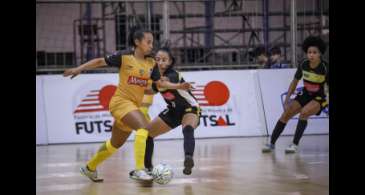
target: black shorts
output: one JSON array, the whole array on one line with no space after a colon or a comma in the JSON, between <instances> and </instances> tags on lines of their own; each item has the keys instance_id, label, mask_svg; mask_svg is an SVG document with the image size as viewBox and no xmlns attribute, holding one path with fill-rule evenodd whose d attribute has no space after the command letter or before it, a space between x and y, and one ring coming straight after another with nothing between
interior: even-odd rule
<instances>
[{"instance_id":1,"label":"black shorts","mask_svg":"<svg viewBox=\"0 0 365 195\"><path fill-rule=\"evenodd\" d=\"M311 95L307 92L303 92L303 91L296 96L294 100L298 101L301 106L303 107L311 101L313 100L317 101L320 105L320 109L318 113L316 113L316 115L320 115L322 111L328 104L328 103L325 96L323 95Z\"/></svg>"},{"instance_id":2,"label":"black shorts","mask_svg":"<svg viewBox=\"0 0 365 195\"><path fill-rule=\"evenodd\" d=\"M181 125L182 119L184 115L188 113L192 113L197 115L199 119L198 126L200 123L200 118L201 111L199 107L190 107L183 109L178 110L180 109L169 108L169 107L167 108L159 114L159 116L167 125L173 129L180 125Z\"/></svg>"}]
</instances>

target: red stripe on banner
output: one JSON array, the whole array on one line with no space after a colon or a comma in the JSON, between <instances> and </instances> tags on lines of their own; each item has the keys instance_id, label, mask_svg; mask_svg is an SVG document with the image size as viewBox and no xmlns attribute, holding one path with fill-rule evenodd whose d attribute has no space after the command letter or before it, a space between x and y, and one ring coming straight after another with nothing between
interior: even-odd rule
<instances>
[{"instance_id":1,"label":"red stripe on banner","mask_svg":"<svg viewBox=\"0 0 365 195\"><path fill-rule=\"evenodd\" d=\"M83 99L82 102L89 101L99 101L99 99Z\"/></svg>"},{"instance_id":2,"label":"red stripe on banner","mask_svg":"<svg viewBox=\"0 0 365 195\"><path fill-rule=\"evenodd\" d=\"M80 104L79 107L83 107L94 106L100 106L100 104Z\"/></svg>"},{"instance_id":3,"label":"red stripe on banner","mask_svg":"<svg viewBox=\"0 0 365 195\"><path fill-rule=\"evenodd\" d=\"M196 98L197 102L198 101L204 100L207 101L207 99L205 98Z\"/></svg>"},{"instance_id":4,"label":"red stripe on banner","mask_svg":"<svg viewBox=\"0 0 365 195\"><path fill-rule=\"evenodd\" d=\"M201 93L192 92L193 95L198 95L205 96L203 95L205 94Z\"/></svg>"},{"instance_id":5,"label":"red stripe on banner","mask_svg":"<svg viewBox=\"0 0 365 195\"><path fill-rule=\"evenodd\" d=\"M193 89L190 91L194 92L197 91L201 92L205 90L203 89Z\"/></svg>"},{"instance_id":6,"label":"red stripe on banner","mask_svg":"<svg viewBox=\"0 0 365 195\"><path fill-rule=\"evenodd\" d=\"M77 113L90 112L105 111L109 110L107 109L102 108L98 109L89 109L81 110L77 110L73 113Z\"/></svg>"},{"instance_id":7,"label":"red stripe on banner","mask_svg":"<svg viewBox=\"0 0 365 195\"><path fill-rule=\"evenodd\" d=\"M199 103L200 106L209 106L209 104L203 103Z\"/></svg>"},{"instance_id":8,"label":"red stripe on banner","mask_svg":"<svg viewBox=\"0 0 365 195\"><path fill-rule=\"evenodd\" d=\"M196 85L196 87L203 87L204 89L205 85Z\"/></svg>"},{"instance_id":9,"label":"red stripe on banner","mask_svg":"<svg viewBox=\"0 0 365 195\"><path fill-rule=\"evenodd\" d=\"M94 94L90 95L87 95L87 97L95 97L100 95L98 94Z\"/></svg>"}]
</instances>

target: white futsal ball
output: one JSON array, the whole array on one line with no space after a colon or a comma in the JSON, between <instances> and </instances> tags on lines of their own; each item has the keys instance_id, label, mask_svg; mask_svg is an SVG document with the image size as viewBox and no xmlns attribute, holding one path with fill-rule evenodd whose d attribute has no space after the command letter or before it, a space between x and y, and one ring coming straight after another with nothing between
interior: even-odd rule
<instances>
[{"instance_id":1,"label":"white futsal ball","mask_svg":"<svg viewBox=\"0 0 365 195\"><path fill-rule=\"evenodd\" d=\"M166 184L170 182L172 180L173 176L173 172L171 166L168 165L163 163L161 163L156 166L155 165L152 171L152 175L154 179L155 182L159 184Z\"/></svg>"}]
</instances>

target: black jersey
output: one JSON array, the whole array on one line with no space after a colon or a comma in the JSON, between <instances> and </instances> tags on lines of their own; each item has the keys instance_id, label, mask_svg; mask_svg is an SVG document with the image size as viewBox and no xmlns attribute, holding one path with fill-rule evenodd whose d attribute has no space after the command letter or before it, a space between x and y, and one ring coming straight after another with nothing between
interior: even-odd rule
<instances>
[{"instance_id":1,"label":"black jersey","mask_svg":"<svg viewBox=\"0 0 365 195\"><path fill-rule=\"evenodd\" d=\"M311 95L316 95L325 96L324 89L324 84L327 83L328 85L328 63L322 60L318 66L314 69L311 68L309 64L310 64L309 60L304 60L298 67L294 77L298 80L299 80L303 77L304 88L304 92L306 92Z\"/></svg>"},{"instance_id":2,"label":"black jersey","mask_svg":"<svg viewBox=\"0 0 365 195\"><path fill-rule=\"evenodd\" d=\"M199 105L196 99L193 95L190 90L170 89L157 89L155 85L153 85L153 90L157 92L157 91L160 92L165 101L168 105L168 107L170 107L176 109L184 109L190 107L198 107ZM167 77L171 83L181 83L185 82L184 80L178 72L172 69L168 69L162 76ZM157 65L156 65L153 70L151 76L151 80L155 81L159 80L161 76L160 75Z\"/></svg>"}]
</instances>

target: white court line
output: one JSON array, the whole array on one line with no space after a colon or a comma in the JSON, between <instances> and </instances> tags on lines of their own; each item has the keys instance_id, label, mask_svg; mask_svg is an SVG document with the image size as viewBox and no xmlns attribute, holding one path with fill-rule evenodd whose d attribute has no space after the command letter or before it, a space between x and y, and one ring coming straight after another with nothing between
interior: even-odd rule
<instances>
[{"instance_id":1,"label":"white court line","mask_svg":"<svg viewBox=\"0 0 365 195\"><path fill-rule=\"evenodd\" d=\"M217 182L221 182L221 180L206 178L175 178L168 184L187 184L208 183Z\"/></svg>"},{"instance_id":2,"label":"white court line","mask_svg":"<svg viewBox=\"0 0 365 195\"><path fill-rule=\"evenodd\" d=\"M300 154L300 157L328 157L329 156L328 152L327 154L323 153L324 154Z\"/></svg>"},{"instance_id":3,"label":"white court line","mask_svg":"<svg viewBox=\"0 0 365 195\"><path fill-rule=\"evenodd\" d=\"M65 172L61 173L53 173L42 175L40 175L36 176L36 179L43 179L56 178L54 177L58 178L75 177L82 177L81 173L77 172Z\"/></svg>"},{"instance_id":4,"label":"white court line","mask_svg":"<svg viewBox=\"0 0 365 195\"><path fill-rule=\"evenodd\" d=\"M214 165L216 166L211 166L197 167L193 166L195 167L192 169L196 170L200 170L204 171L209 170L213 170L225 168L228 166L218 165ZM183 167L174 167L173 169L177 170L181 170L185 168Z\"/></svg>"},{"instance_id":5,"label":"white court line","mask_svg":"<svg viewBox=\"0 0 365 195\"><path fill-rule=\"evenodd\" d=\"M296 179L300 180L304 180L309 179L309 176L308 176L304 174L296 174L294 175Z\"/></svg>"},{"instance_id":6,"label":"white court line","mask_svg":"<svg viewBox=\"0 0 365 195\"><path fill-rule=\"evenodd\" d=\"M39 192L57 191L64 191L75 190L79 190L88 186L90 186L90 183L85 183L83 184L61 184L45 186L37 186L36 189L37 187L36 191Z\"/></svg>"},{"instance_id":7,"label":"white court line","mask_svg":"<svg viewBox=\"0 0 365 195\"><path fill-rule=\"evenodd\" d=\"M72 163L49 163L43 164L40 166L47 167L70 167L82 165L84 163L77 162L79 163L74 163L74 162Z\"/></svg>"},{"instance_id":8,"label":"white court line","mask_svg":"<svg viewBox=\"0 0 365 195\"><path fill-rule=\"evenodd\" d=\"M319 161L317 162L309 162L307 163L312 165L313 164L325 164L325 162L323 161Z\"/></svg>"}]
</instances>

